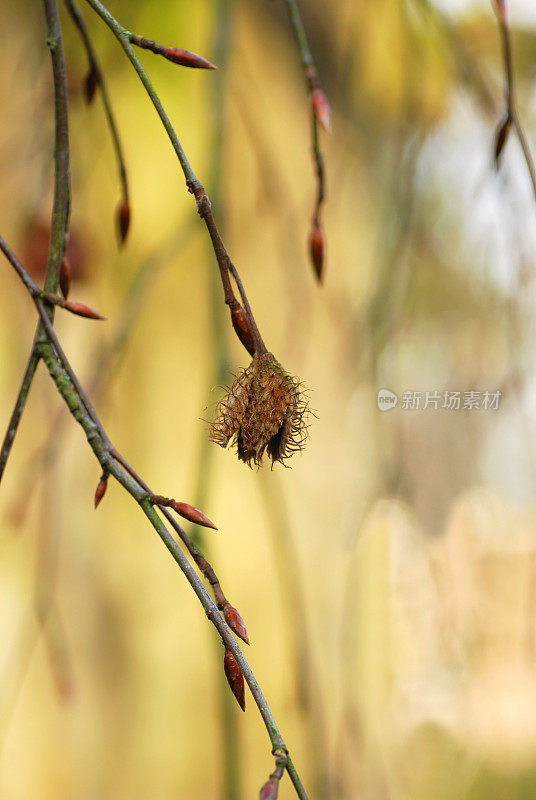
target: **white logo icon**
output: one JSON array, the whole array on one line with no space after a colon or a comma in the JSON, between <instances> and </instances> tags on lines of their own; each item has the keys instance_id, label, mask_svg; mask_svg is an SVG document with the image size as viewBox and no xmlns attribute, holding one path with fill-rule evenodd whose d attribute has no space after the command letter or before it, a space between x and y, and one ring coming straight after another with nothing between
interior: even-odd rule
<instances>
[{"instance_id":1,"label":"white logo icon","mask_svg":"<svg viewBox=\"0 0 536 800\"><path fill-rule=\"evenodd\" d=\"M388 389L383 388L378 391L377 396L377 403L379 411L387 411L395 408L398 402L398 397L395 393Z\"/></svg>"}]
</instances>

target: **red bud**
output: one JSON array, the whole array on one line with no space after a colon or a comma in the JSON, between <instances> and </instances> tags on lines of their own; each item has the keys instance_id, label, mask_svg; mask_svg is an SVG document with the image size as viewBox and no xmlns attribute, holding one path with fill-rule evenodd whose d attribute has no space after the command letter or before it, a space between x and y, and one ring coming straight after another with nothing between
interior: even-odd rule
<instances>
[{"instance_id":1,"label":"red bud","mask_svg":"<svg viewBox=\"0 0 536 800\"><path fill-rule=\"evenodd\" d=\"M314 222L309 239L309 246L311 259L315 272L318 281L321 283L323 278L324 260L324 249L325 251L324 235L319 223Z\"/></svg>"},{"instance_id":2,"label":"red bud","mask_svg":"<svg viewBox=\"0 0 536 800\"><path fill-rule=\"evenodd\" d=\"M86 102L89 106L92 103L96 90L100 84L100 77L98 72L93 66L85 76L83 80L83 90Z\"/></svg>"},{"instance_id":3,"label":"red bud","mask_svg":"<svg viewBox=\"0 0 536 800\"><path fill-rule=\"evenodd\" d=\"M242 306L236 300L230 306L231 318L234 329L240 341L252 357L255 354L255 347L246 313Z\"/></svg>"},{"instance_id":4,"label":"red bud","mask_svg":"<svg viewBox=\"0 0 536 800\"><path fill-rule=\"evenodd\" d=\"M224 669L226 677L230 687L242 710L245 711L245 692L243 675L231 651L226 649L224 656Z\"/></svg>"},{"instance_id":5,"label":"red bud","mask_svg":"<svg viewBox=\"0 0 536 800\"><path fill-rule=\"evenodd\" d=\"M499 167L499 160L503 149L507 141L511 125L511 119L508 113L496 130L494 152L495 166Z\"/></svg>"},{"instance_id":6,"label":"red bud","mask_svg":"<svg viewBox=\"0 0 536 800\"><path fill-rule=\"evenodd\" d=\"M97 486L94 497L94 508L96 509L101 501L106 491L107 487L108 475L102 475Z\"/></svg>"},{"instance_id":7,"label":"red bud","mask_svg":"<svg viewBox=\"0 0 536 800\"><path fill-rule=\"evenodd\" d=\"M60 303L61 307L77 315L98 320L105 320L106 318L86 305L76 302L64 301L66 302Z\"/></svg>"},{"instance_id":8,"label":"red bud","mask_svg":"<svg viewBox=\"0 0 536 800\"><path fill-rule=\"evenodd\" d=\"M310 98L314 115L316 119L326 132L327 133L331 133L331 118L330 107L324 92L318 87L314 87L311 91Z\"/></svg>"},{"instance_id":9,"label":"red bud","mask_svg":"<svg viewBox=\"0 0 536 800\"><path fill-rule=\"evenodd\" d=\"M507 13L506 4L505 0L492 0L492 4L494 5L497 12L506 22Z\"/></svg>"},{"instance_id":10,"label":"red bud","mask_svg":"<svg viewBox=\"0 0 536 800\"><path fill-rule=\"evenodd\" d=\"M126 198L117 209L117 219L120 239L120 243L124 245L130 226L130 207L129 202Z\"/></svg>"},{"instance_id":11,"label":"red bud","mask_svg":"<svg viewBox=\"0 0 536 800\"><path fill-rule=\"evenodd\" d=\"M217 530L217 526L214 525L209 518L196 508L186 503L173 501L172 508L180 515L186 519L196 524Z\"/></svg>"},{"instance_id":12,"label":"red bud","mask_svg":"<svg viewBox=\"0 0 536 800\"><path fill-rule=\"evenodd\" d=\"M275 800L278 796L278 792L279 782L274 779L270 779L263 785L260 791L259 796L259 800Z\"/></svg>"},{"instance_id":13,"label":"red bud","mask_svg":"<svg viewBox=\"0 0 536 800\"><path fill-rule=\"evenodd\" d=\"M130 34L130 41L134 44L144 49L147 49L154 53L162 56L171 61L180 65L192 68L217 69L213 64L197 55L181 48L173 47L166 47L157 44L153 41L141 36Z\"/></svg>"},{"instance_id":14,"label":"red bud","mask_svg":"<svg viewBox=\"0 0 536 800\"><path fill-rule=\"evenodd\" d=\"M195 54L183 49L175 47L163 47L160 52L165 58L177 64L192 68L210 69L215 70L217 67L203 58Z\"/></svg>"},{"instance_id":15,"label":"red bud","mask_svg":"<svg viewBox=\"0 0 536 800\"><path fill-rule=\"evenodd\" d=\"M64 255L61 262L59 280L60 288L63 295L65 299L67 299L71 286L72 274L70 262L67 256Z\"/></svg>"},{"instance_id":16,"label":"red bud","mask_svg":"<svg viewBox=\"0 0 536 800\"><path fill-rule=\"evenodd\" d=\"M227 602L223 609L223 613L226 621L230 629L240 638L249 645L250 644L245 625L238 611Z\"/></svg>"},{"instance_id":17,"label":"red bud","mask_svg":"<svg viewBox=\"0 0 536 800\"><path fill-rule=\"evenodd\" d=\"M184 502L178 502L171 498L167 498L160 495L151 495L150 499L151 505L157 505L172 508L181 516L196 524L211 528L217 530L217 527L213 524L209 518L196 508Z\"/></svg>"}]
</instances>

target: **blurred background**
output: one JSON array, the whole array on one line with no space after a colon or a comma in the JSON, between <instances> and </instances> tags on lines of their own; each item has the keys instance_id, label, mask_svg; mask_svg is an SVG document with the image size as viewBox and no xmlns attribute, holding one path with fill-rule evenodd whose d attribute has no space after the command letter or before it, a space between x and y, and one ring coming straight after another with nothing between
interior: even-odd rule
<instances>
[{"instance_id":1,"label":"blurred background","mask_svg":"<svg viewBox=\"0 0 536 800\"><path fill-rule=\"evenodd\" d=\"M534 359L536 204L519 145L512 135L495 170L493 136L505 108L498 23L488 0L302 0L300 5L321 81L333 108L333 135L321 135L329 188L324 220L328 255L324 287L315 284L306 245L314 199L308 105L302 71L282 0L160 0L149 4L114 0L109 7L126 28L161 43L188 48L218 64L219 72L187 71L145 52L139 52L198 176L208 189L230 253L241 273L265 340L278 359L308 386L314 414L307 448L284 468L253 470L208 441L207 425L224 386L249 360L230 328L212 252L168 139L135 74L108 29L81 4L107 82L128 167L133 218L127 246L119 251L113 222L121 190L100 96L87 108L81 86L88 64L76 31L62 8L71 108L73 298L99 309L109 320L96 324L58 312L56 325L61 341L116 446L157 492L200 506L220 531L192 532L246 623L251 642L246 652L313 800L527 800L536 797L536 374ZM266 732L249 693L243 716L224 681L221 643L178 568L128 495L112 481L98 511L92 511L99 466L41 365L1 487L0 616L0 796L6 800L118 800L255 797L274 765ZM2 234L39 281L43 275L52 197L53 97L41 2L6 0L1 4L0 218ZM19 282L5 262L0 307L0 423L6 427L32 343L37 315ZM530 140L536 143L536 12L530 0L509 3L520 114ZM381 388L397 393L398 407L380 412L376 395ZM445 392L461 392L461 408L443 408ZM464 408L464 392L480 392L479 408ZM500 393L498 408L484 408L484 392ZM406 408L405 393L421 392L419 408ZM425 404L426 392L439 392L439 405ZM295 796L286 776L279 797Z\"/></svg>"}]
</instances>

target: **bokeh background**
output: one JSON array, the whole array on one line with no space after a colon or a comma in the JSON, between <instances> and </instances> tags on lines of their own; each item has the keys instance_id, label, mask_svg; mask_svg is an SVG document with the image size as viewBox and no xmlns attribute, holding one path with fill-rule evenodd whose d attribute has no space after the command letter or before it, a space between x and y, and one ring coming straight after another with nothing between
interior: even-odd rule
<instances>
[{"instance_id":1,"label":"bokeh background","mask_svg":"<svg viewBox=\"0 0 536 800\"><path fill-rule=\"evenodd\" d=\"M107 79L129 170L133 214L128 246L119 251L113 226L120 185L99 96L86 108L80 86L87 63L75 30L63 14L71 106L73 297L107 314L103 324L57 314L57 330L114 443L157 491L200 506L219 526L218 533L193 532L245 620L252 643L247 655L314 800L529 800L536 797L535 261L536 204L518 143L511 137L498 172L493 165L493 137L504 107L500 45L495 15L486 0L301 0L304 23L333 114L333 135L322 139L330 191L324 217L328 251L325 286L316 286L305 248L314 196L307 96L282 0L160 0L148 4L114 0L109 8L127 28L161 43L185 47L219 64L218 73L183 70L146 52L140 54L199 177L205 183L268 345L284 365L307 384L314 413L307 449L286 468L252 470L208 441L207 425L223 386L248 362L227 321L213 255L169 142L135 74L108 30L86 6L83 10ZM221 644L182 575L131 499L113 482L97 512L92 507L99 465L40 367L1 489L0 610L0 796L6 800L155 800L254 797L274 765L265 730L250 695L243 716L224 682ZM52 192L52 89L41 2L6 0L0 6L1 41L0 212L2 233L36 276L42 270ZM6 426L32 342L36 312L5 262L0 303L0 422ZM520 114L530 139L536 143L536 13L531 1L511 0L510 9ZM501 391L499 409L377 410L378 389L396 391ZM294 796L286 777L279 797Z\"/></svg>"}]
</instances>

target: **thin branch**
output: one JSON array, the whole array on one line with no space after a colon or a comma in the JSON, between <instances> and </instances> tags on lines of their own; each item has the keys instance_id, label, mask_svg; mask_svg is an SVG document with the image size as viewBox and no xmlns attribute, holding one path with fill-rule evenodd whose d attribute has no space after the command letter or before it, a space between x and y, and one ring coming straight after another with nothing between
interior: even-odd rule
<instances>
[{"instance_id":1,"label":"thin branch","mask_svg":"<svg viewBox=\"0 0 536 800\"><path fill-rule=\"evenodd\" d=\"M533 192L536 199L536 170L529 143L521 123L517 107L516 88L513 67L510 27L508 21L505 0L495 0L495 6L499 27L503 56L505 83L506 107L505 118L499 126L496 135L495 158L497 163L507 138L510 127L514 129L520 143L531 181Z\"/></svg>"},{"instance_id":2,"label":"thin branch","mask_svg":"<svg viewBox=\"0 0 536 800\"><path fill-rule=\"evenodd\" d=\"M56 0L44 0L46 27L46 39L51 58L54 90L55 126L54 159L54 196L51 223L51 233L45 282L45 291L54 294L58 289L61 261L63 256L68 225L70 206L69 141L68 130L68 112L66 74L60 23ZM39 360L38 345L43 336L42 324L39 323L30 356L16 401L0 451L0 482L1 482L22 415ZM46 306L49 319L53 319L53 306Z\"/></svg>"},{"instance_id":3,"label":"thin branch","mask_svg":"<svg viewBox=\"0 0 536 800\"><path fill-rule=\"evenodd\" d=\"M312 218L312 228L310 238L311 257L319 282L323 276L324 254L325 247L324 238L321 227L321 213L326 194L324 162L320 147L319 128L321 126L330 133L330 112L328 102L321 88L316 67L309 47L305 31L296 0L285 0L307 85L311 110L312 144L312 153L317 185L315 201Z\"/></svg>"},{"instance_id":4,"label":"thin branch","mask_svg":"<svg viewBox=\"0 0 536 800\"><path fill-rule=\"evenodd\" d=\"M208 618L216 628L227 650L231 651L238 664L254 698L269 735L274 756L284 763L300 800L307 800L307 795L262 692L240 648L214 602L204 587L190 563L161 520L151 501L153 493L142 487L144 483L126 463L113 448L95 412L88 402L63 351L47 314L41 297L30 292L43 326L46 339L39 344L39 354L45 363L57 388L73 415L84 431L90 445L104 472L114 477L137 502L187 579L198 598ZM16 257L1 237L0 248L28 290L32 281Z\"/></svg>"},{"instance_id":5,"label":"thin branch","mask_svg":"<svg viewBox=\"0 0 536 800\"><path fill-rule=\"evenodd\" d=\"M87 54L89 65L89 74L95 77L96 85L100 91L107 121L114 149L120 178L123 202L129 202L128 182L124 156L116 122L105 81L84 20L75 0L64 0L67 9L80 34Z\"/></svg>"}]
</instances>

